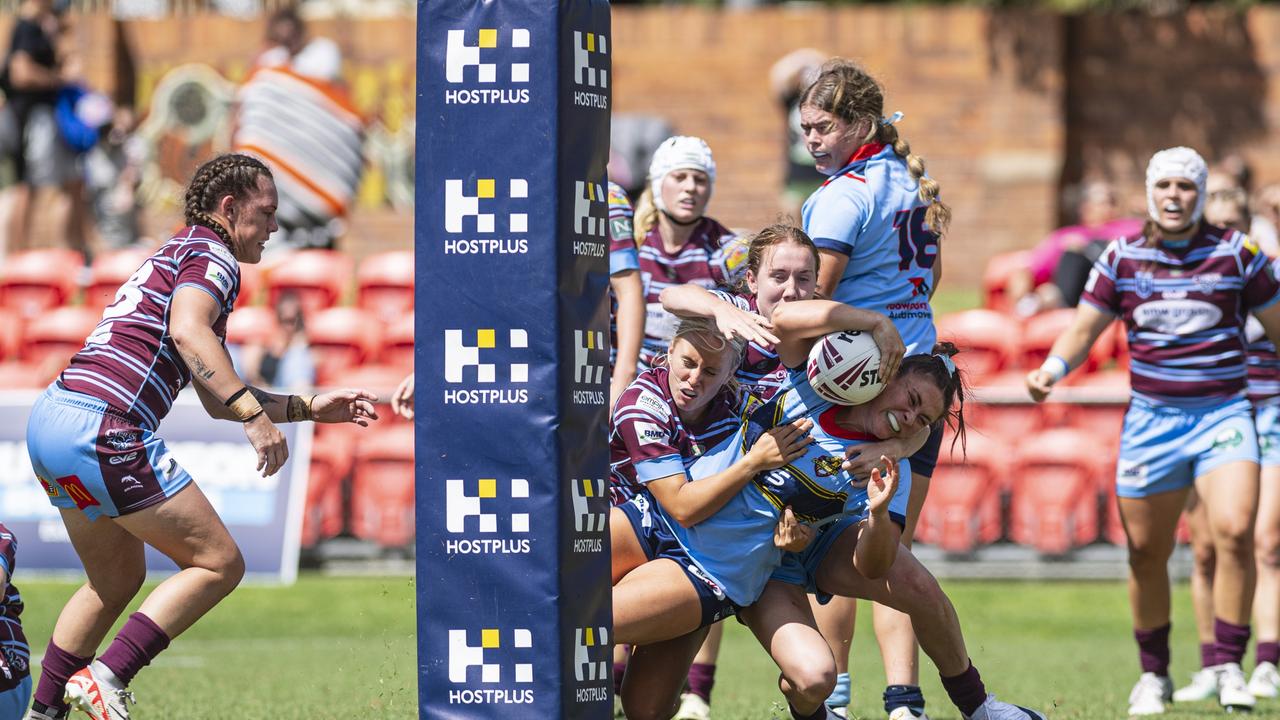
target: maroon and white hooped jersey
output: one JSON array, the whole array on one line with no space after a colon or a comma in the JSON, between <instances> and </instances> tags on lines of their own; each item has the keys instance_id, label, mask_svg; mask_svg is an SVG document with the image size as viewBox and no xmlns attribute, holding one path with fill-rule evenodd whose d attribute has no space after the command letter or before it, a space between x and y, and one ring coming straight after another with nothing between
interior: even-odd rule
<instances>
[{"instance_id":1,"label":"maroon and white hooped jersey","mask_svg":"<svg viewBox=\"0 0 1280 720\"><path fill-rule=\"evenodd\" d=\"M704 452L736 433L749 399L748 395L726 386L713 398L697 424L687 424L679 417L670 391L668 367L660 366L642 372L620 396L612 416L610 439L611 491L613 504L620 504L636 494L649 481L684 472Z\"/></svg>"},{"instance_id":2,"label":"maroon and white hooped jersey","mask_svg":"<svg viewBox=\"0 0 1280 720\"><path fill-rule=\"evenodd\" d=\"M240 288L239 265L231 251L213 231L200 225L185 227L144 262L119 291L92 334L59 377L66 389L103 400L114 412L153 432L168 412L177 393L191 381L191 373L177 351L168 328L170 304L177 289L186 286L196 287L213 296L221 310L212 330L225 343L226 323Z\"/></svg>"},{"instance_id":3,"label":"maroon and white hooped jersey","mask_svg":"<svg viewBox=\"0 0 1280 720\"><path fill-rule=\"evenodd\" d=\"M1280 286L1273 263L1244 235L1232 230L1205 225L1185 245L1159 244L1143 237L1114 240L1096 261L1080 301L1122 318L1128 331L1131 384L1134 395L1159 403L1204 404L1242 395L1246 387L1245 320L1248 313L1266 307L1280 298Z\"/></svg>"},{"instance_id":4,"label":"maroon and white hooped jersey","mask_svg":"<svg viewBox=\"0 0 1280 720\"><path fill-rule=\"evenodd\" d=\"M748 345L736 374L738 381L751 393L762 400L768 401L778 392L785 383L788 375L787 370L783 367L776 351L771 344L759 344L753 340ZM711 293L743 310L754 313L760 313L755 297L712 289Z\"/></svg>"}]
</instances>

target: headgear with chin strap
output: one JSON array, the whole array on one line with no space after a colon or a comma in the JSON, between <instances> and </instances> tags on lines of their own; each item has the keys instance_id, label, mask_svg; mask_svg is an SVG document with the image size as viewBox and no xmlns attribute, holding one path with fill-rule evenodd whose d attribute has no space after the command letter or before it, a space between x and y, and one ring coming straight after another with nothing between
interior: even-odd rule
<instances>
[{"instance_id":1,"label":"headgear with chin strap","mask_svg":"<svg viewBox=\"0 0 1280 720\"><path fill-rule=\"evenodd\" d=\"M1198 189L1196 203L1191 214L1188 227L1198 222L1201 218L1207 195L1206 189L1208 170L1206 162L1195 150L1188 147L1178 146L1157 152L1151 158L1146 173L1146 188L1148 211L1150 218L1158 221L1159 211L1154 196L1155 184L1162 179L1173 178L1184 178L1192 181Z\"/></svg>"},{"instance_id":2,"label":"headgear with chin strap","mask_svg":"<svg viewBox=\"0 0 1280 720\"><path fill-rule=\"evenodd\" d=\"M697 169L708 175L708 197L714 186L716 175L716 166L710 149L706 142L700 138L692 136L673 136L664 141L654 153L648 172L648 177L655 207L664 214L668 212L662 199L661 184L666 175L675 170L682 169Z\"/></svg>"}]
</instances>

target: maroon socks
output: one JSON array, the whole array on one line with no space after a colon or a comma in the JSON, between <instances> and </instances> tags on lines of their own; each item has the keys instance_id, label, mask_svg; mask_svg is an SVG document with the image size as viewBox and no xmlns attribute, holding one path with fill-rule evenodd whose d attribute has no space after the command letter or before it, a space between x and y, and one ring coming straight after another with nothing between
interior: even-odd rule
<instances>
[{"instance_id":1,"label":"maroon socks","mask_svg":"<svg viewBox=\"0 0 1280 720\"><path fill-rule=\"evenodd\" d=\"M1149 630L1134 629L1134 635L1138 645L1141 667L1143 672L1148 672L1167 678L1170 659L1169 637L1172 624L1166 624L1161 627Z\"/></svg>"},{"instance_id":2,"label":"maroon socks","mask_svg":"<svg viewBox=\"0 0 1280 720\"><path fill-rule=\"evenodd\" d=\"M34 696L35 700L51 708L61 711L68 708L63 699L67 680L77 672L90 664L92 657L80 657L63 650L50 639L41 662L42 672Z\"/></svg>"},{"instance_id":3,"label":"maroon socks","mask_svg":"<svg viewBox=\"0 0 1280 720\"><path fill-rule=\"evenodd\" d=\"M1199 643L1201 662L1201 668L1208 668L1216 665L1216 643L1212 642L1208 643Z\"/></svg>"},{"instance_id":4,"label":"maroon socks","mask_svg":"<svg viewBox=\"0 0 1280 720\"><path fill-rule=\"evenodd\" d=\"M1270 641L1271 642L1258 641L1256 649L1256 663L1268 662L1274 665L1280 665L1280 642Z\"/></svg>"},{"instance_id":5,"label":"maroon socks","mask_svg":"<svg viewBox=\"0 0 1280 720\"><path fill-rule=\"evenodd\" d=\"M985 686L978 672L971 662L968 669L959 675L951 677L941 677L941 681L952 702L962 713L966 717L972 716L985 701L987 696Z\"/></svg>"},{"instance_id":6,"label":"maroon socks","mask_svg":"<svg viewBox=\"0 0 1280 720\"><path fill-rule=\"evenodd\" d=\"M715 677L716 664L693 663L690 667L687 677L688 690L709 704Z\"/></svg>"},{"instance_id":7,"label":"maroon socks","mask_svg":"<svg viewBox=\"0 0 1280 720\"><path fill-rule=\"evenodd\" d=\"M1237 625L1215 618L1214 625L1214 633L1216 641L1216 664L1232 663L1239 664L1244 657L1251 634L1251 625Z\"/></svg>"},{"instance_id":8,"label":"maroon socks","mask_svg":"<svg viewBox=\"0 0 1280 720\"><path fill-rule=\"evenodd\" d=\"M100 656L99 661L114 673L122 686L127 686L141 668L145 666L169 645L171 639L151 619L140 613L135 612L131 615L106 651Z\"/></svg>"}]
</instances>

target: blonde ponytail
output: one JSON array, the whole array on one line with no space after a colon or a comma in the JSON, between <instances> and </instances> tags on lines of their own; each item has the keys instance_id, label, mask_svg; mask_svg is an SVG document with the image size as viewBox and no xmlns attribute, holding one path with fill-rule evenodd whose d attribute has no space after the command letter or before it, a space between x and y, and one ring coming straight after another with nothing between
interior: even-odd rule
<instances>
[{"instance_id":1,"label":"blonde ponytail","mask_svg":"<svg viewBox=\"0 0 1280 720\"><path fill-rule=\"evenodd\" d=\"M929 229L939 238L946 234L951 218L951 209L939 199L940 186L937 181L926 176L926 164L923 157L912 153L908 141L901 137L894 125L880 125L878 139L886 144L891 145L896 155L903 159L913 180L919 184L918 196L922 203L928 206L925 217L925 221Z\"/></svg>"},{"instance_id":2,"label":"blonde ponytail","mask_svg":"<svg viewBox=\"0 0 1280 720\"><path fill-rule=\"evenodd\" d=\"M633 224L634 240L638 248L643 245L647 236L658 222L658 210L654 201L652 188L647 184L645 189L638 200L636 206Z\"/></svg>"}]
</instances>

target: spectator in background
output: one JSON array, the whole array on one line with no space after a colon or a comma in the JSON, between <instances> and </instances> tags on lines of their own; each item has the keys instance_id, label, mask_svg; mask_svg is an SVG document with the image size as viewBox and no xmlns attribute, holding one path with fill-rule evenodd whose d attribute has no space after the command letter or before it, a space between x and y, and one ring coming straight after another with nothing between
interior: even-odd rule
<instances>
[{"instance_id":1,"label":"spectator in background","mask_svg":"<svg viewBox=\"0 0 1280 720\"><path fill-rule=\"evenodd\" d=\"M813 158L807 150L800 120L800 99L805 89L816 79L827 56L816 49L802 48L789 53L774 63L770 71L770 82L774 95L781 104L785 120L783 191L779 203L780 211L790 224L798 224L803 202L826 178L817 172Z\"/></svg>"},{"instance_id":2,"label":"spectator in background","mask_svg":"<svg viewBox=\"0 0 1280 720\"><path fill-rule=\"evenodd\" d=\"M306 27L295 6L289 6L274 13L268 21L266 40L269 47L259 55L256 64L260 67L286 67L301 75L331 83L340 83L342 59L340 50L335 42L327 38L319 37L308 39Z\"/></svg>"},{"instance_id":3,"label":"spectator in background","mask_svg":"<svg viewBox=\"0 0 1280 720\"><path fill-rule=\"evenodd\" d=\"M1060 228L1045 238L1031 252L1026 271L1015 275L1008 283L1007 290L1010 297L1016 298L1015 309L1021 315L1028 316L1045 310L1076 305L1092 264L1110 240L1139 233L1142 228L1142 219L1122 218L1118 196L1113 185L1105 181L1097 180L1084 184L1077 208L1077 224Z\"/></svg>"},{"instance_id":4,"label":"spectator in background","mask_svg":"<svg viewBox=\"0 0 1280 720\"><path fill-rule=\"evenodd\" d=\"M86 192L99 238L106 249L120 249L142 242L141 205L138 190L146 157L145 143L134 134L137 122L133 107L121 106L114 109L111 122L104 130L101 139L84 157L84 169Z\"/></svg>"},{"instance_id":5,"label":"spectator in background","mask_svg":"<svg viewBox=\"0 0 1280 720\"><path fill-rule=\"evenodd\" d=\"M75 155L60 136L54 112L59 93L73 74L73 68L63 63L57 51L58 38L63 26L60 13L68 3L51 0L23 0L13 28L8 52L0 69L0 88L6 97L0 128L0 147L13 165L16 182L10 191L12 198L6 244L0 241L0 251L26 249L30 244L30 232L36 191L57 187L73 203L62 235L72 248L82 250L84 246L83 219L73 212L82 191L78 178Z\"/></svg>"},{"instance_id":6,"label":"spectator in background","mask_svg":"<svg viewBox=\"0 0 1280 720\"><path fill-rule=\"evenodd\" d=\"M276 316L279 332L273 334L265 344L247 344L241 347L239 353L240 367L247 382L253 385L285 389L305 389L315 385L315 367L306 333L302 304L296 293L283 292L276 306Z\"/></svg>"}]
</instances>

